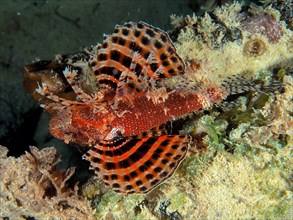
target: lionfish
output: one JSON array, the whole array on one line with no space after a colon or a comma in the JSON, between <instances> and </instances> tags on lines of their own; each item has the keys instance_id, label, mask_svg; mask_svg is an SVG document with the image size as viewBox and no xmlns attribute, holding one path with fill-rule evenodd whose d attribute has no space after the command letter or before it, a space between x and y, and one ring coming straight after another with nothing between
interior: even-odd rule
<instances>
[{"instance_id":1,"label":"lionfish","mask_svg":"<svg viewBox=\"0 0 293 220\"><path fill-rule=\"evenodd\" d=\"M227 95L226 90L221 87L202 88L198 90L184 89L181 85L171 90L160 85L160 81L185 73L185 64L178 54L168 35L161 30L143 22L128 22L121 26L116 26L113 34L104 37L103 42L94 48L89 60L86 61L97 83L97 89L92 93L84 92L77 79L77 70L68 67L63 70L63 74L76 95L76 100L69 100L59 97L50 90L48 85L44 82L35 91L53 102L41 106L48 110L53 109L58 112L50 119L50 131L53 136L63 140L67 143L72 142L92 147L82 156L90 162L90 169L94 170L97 176L101 179L116 192L125 194L149 192L170 177L185 157L189 147L191 139L188 135L177 134L173 132L168 122L193 112L198 112L209 108L213 105L222 101Z\"/></svg>"}]
</instances>

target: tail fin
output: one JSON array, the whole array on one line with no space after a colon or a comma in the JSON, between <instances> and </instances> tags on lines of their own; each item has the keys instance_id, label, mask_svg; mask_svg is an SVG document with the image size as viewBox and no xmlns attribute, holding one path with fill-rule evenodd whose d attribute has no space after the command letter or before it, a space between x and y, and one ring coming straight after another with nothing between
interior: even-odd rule
<instances>
[{"instance_id":1,"label":"tail fin","mask_svg":"<svg viewBox=\"0 0 293 220\"><path fill-rule=\"evenodd\" d=\"M278 90L283 87L282 86L282 81L274 79L272 79L267 83L262 82L258 81L249 80L243 76L237 75L238 76L227 77L222 84L222 88L226 90L229 96L230 95L234 95L243 93L251 91L270 93Z\"/></svg>"}]
</instances>

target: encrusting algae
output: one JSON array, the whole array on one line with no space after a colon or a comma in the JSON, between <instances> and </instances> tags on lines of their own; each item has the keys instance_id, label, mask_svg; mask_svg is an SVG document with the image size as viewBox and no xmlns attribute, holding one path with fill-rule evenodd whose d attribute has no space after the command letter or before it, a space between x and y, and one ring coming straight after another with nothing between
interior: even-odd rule
<instances>
[{"instance_id":1,"label":"encrusting algae","mask_svg":"<svg viewBox=\"0 0 293 220\"><path fill-rule=\"evenodd\" d=\"M293 107L293 80L292 76L293 46L292 30L288 29L279 12L271 7L261 8L253 5L244 9L239 3L229 4L201 17L189 16L185 18L172 16L172 23L175 29L169 33L178 54L186 65L185 74L165 79L153 64L151 77L156 76L163 78L158 84L168 90L151 90L148 101L162 103L167 99L166 93L173 89L179 89L183 91L203 91L207 88L224 88L229 92L227 100L206 112L189 113L170 124L175 128L179 127L177 137L193 137L185 157L179 157L182 162L172 177L159 186L151 188L151 193L126 195L114 192L111 188L101 187L101 180L91 179L82 186L82 195L64 185L72 174L69 170L67 179L63 174L62 184L63 188L59 188L50 178L46 179L57 192L51 197L42 196L37 198L45 204L49 201L56 205L50 211L52 217L58 218L61 203L53 203L64 194L69 195L64 202L62 217L70 219L74 211L82 220L85 216L100 219L189 219L206 218L210 219L279 218L292 218L292 185ZM90 59L88 53L81 53L74 56L59 56L53 61L40 61L47 69L41 73L38 63L26 66L25 74L26 86L38 101L42 95L57 100L69 100L66 105L76 104L76 96L88 101L87 93L82 93L75 85L70 74L64 79L62 70L69 66L85 74L78 76L77 83L81 85L81 89L89 93L96 89L93 84L93 76L89 76L89 67L83 62ZM106 91L106 96L96 95L103 100L113 98L113 88L124 88L119 91L123 94L133 87L132 83L143 79L135 76L126 79L127 86L112 78L99 78L100 85L108 85L100 88ZM10 199L3 198L4 209L0 215L23 216L42 217L42 211L38 212L17 202L10 206ZM18 159L2 156L1 169L5 170L5 160L16 165L28 162L28 155L37 155L38 150L32 147L32 153L25 155ZM103 172L98 164L98 150L86 155L97 173ZM125 180L111 176L111 181L105 175L102 179L118 190ZM32 175L44 175L37 169L36 173L15 173L13 178L21 180ZM74 136L75 140L87 149L87 143L94 144L93 140L85 140L84 136ZM136 63L142 66L154 58L144 55L144 60ZM132 181L130 186L126 185L127 193L137 186ZM41 100L44 106L52 106L52 100ZM60 107L49 109L51 115L56 115ZM6 179L12 178L13 174L7 170L4 173ZM124 60L125 64L135 69L135 63ZM136 142L144 145L151 136L145 133L145 142ZM150 94L159 94L159 100L154 100ZM153 134L166 135L158 128ZM73 136L66 136L65 141L69 142L73 141ZM11 188L5 187L4 192L11 195ZM138 92L145 85L138 83ZM40 82L45 84L35 92ZM124 138L120 130L115 135ZM71 86L76 94L67 91ZM68 112L57 117L67 117ZM100 61L109 57L99 56ZM45 89L52 89L54 96ZM97 111L109 111L106 107ZM28 192L32 185L26 184ZM111 59L118 59L115 53ZM153 174L147 166L148 174ZM90 54L95 52L89 48ZM152 186L144 182L146 187ZM101 67L95 67L101 72ZM283 89L278 87L283 83ZM87 205L90 200L91 208ZM121 116L127 113L121 112ZM58 88L53 87L58 84Z\"/></svg>"}]
</instances>

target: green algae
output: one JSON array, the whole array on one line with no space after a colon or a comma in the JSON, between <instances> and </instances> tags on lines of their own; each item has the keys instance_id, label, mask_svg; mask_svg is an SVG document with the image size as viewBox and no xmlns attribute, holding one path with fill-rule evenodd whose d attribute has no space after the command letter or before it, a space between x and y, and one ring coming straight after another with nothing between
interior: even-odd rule
<instances>
[{"instance_id":1,"label":"green algae","mask_svg":"<svg viewBox=\"0 0 293 220\"><path fill-rule=\"evenodd\" d=\"M136 213L134 207L138 205L143 200L145 196L143 195L130 195L126 196L121 194L118 194L111 190L109 190L104 194L100 197L100 201L96 207L95 206L96 210L95 217L98 219L103 219L107 217L107 216L111 216L115 219L117 218L130 219L128 218L135 219L142 219L142 216L147 216L151 219L152 215L151 213L144 209L143 209L142 213Z\"/></svg>"},{"instance_id":2,"label":"green algae","mask_svg":"<svg viewBox=\"0 0 293 220\"><path fill-rule=\"evenodd\" d=\"M279 79L281 79L285 76L288 71L286 69L282 68L278 70L277 75Z\"/></svg>"},{"instance_id":3,"label":"green algae","mask_svg":"<svg viewBox=\"0 0 293 220\"><path fill-rule=\"evenodd\" d=\"M206 167L208 167L214 156L214 153L212 152L209 152L205 153L200 156L191 156L186 158L179 169L179 172L181 172L185 175L188 180L190 180L195 178L201 174Z\"/></svg>"},{"instance_id":4,"label":"green algae","mask_svg":"<svg viewBox=\"0 0 293 220\"><path fill-rule=\"evenodd\" d=\"M100 192L100 186L99 181L97 181L93 179L92 179L87 182L87 183L83 185L82 195L86 198L88 199L92 199L96 197Z\"/></svg>"},{"instance_id":5,"label":"green algae","mask_svg":"<svg viewBox=\"0 0 293 220\"><path fill-rule=\"evenodd\" d=\"M219 143L221 135L222 136L223 136L228 125L227 121L223 120L216 120L216 117L220 114L216 112L212 112L208 115L205 115L201 117L195 125L195 126L200 127L201 127L203 131L204 131L208 134L210 141L211 142L215 143Z\"/></svg>"},{"instance_id":6,"label":"green algae","mask_svg":"<svg viewBox=\"0 0 293 220\"><path fill-rule=\"evenodd\" d=\"M169 190L169 192L167 192L167 196L168 200L167 200L169 204L167 208L166 207L166 212L169 213L170 216L175 215L180 216L184 219L189 217L190 212L193 208L195 200L194 199L194 194L193 196L192 192L184 191L179 187L170 187Z\"/></svg>"}]
</instances>

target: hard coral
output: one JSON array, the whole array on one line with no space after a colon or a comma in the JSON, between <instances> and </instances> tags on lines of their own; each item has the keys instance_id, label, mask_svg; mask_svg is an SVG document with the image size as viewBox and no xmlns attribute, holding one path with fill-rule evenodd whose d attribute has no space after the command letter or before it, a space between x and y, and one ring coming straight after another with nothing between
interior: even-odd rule
<instances>
[{"instance_id":1,"label":"hard coral","mask_svg":"<svg viewBox=\"0 0 293 220\"><path fill-rule=\"evenodd\" d=\"M30 147L30 151L18 158L11 157L7 157L8 149L0 145L0 180L1 178L0 186L1 190L0 199L1 204L0 211L0 217L7 217L15 218L24 217L28 217L60 219L79 218L77 219L91 218L91 209L89 203L78 194L78 188L76 183L72 189L68 185L68 181L76 171L73 167L66 170L61 170L56 168L56 164L60 161L60 157L56 153L55 147L39 150L35 147Z\"/></svg>"}]
</instances>

